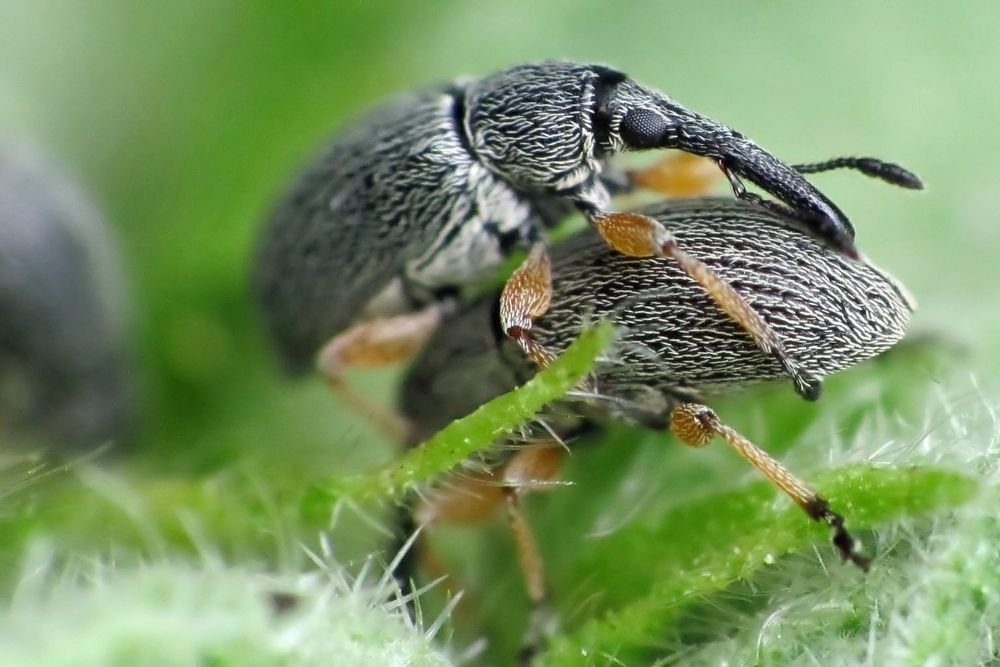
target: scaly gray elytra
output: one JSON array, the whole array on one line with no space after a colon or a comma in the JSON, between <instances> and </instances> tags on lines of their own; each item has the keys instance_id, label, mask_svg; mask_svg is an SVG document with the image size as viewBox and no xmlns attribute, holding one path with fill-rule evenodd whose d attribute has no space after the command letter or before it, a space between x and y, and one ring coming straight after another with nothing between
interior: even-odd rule
<instances>
[{"instance_id":1,"label":"scaly gray elytra","mask_svg":"<svg viewBox=\"0 0 1000 667\"><path fill-rule=\"evenodd\" d=\"M700 447L720 435L815 519L829 523L842 556L867 569L869 562L826 501L758 447L726 425L703 403L707 398L787 376L786 369L719 305L732 295L709 288L690 278L691 271L672 259L625 257L608 248L598 234L589 229L553 247L551 269L544 262L528 263L517 271L536 274L528 281L516 273L502 293L486 295L446 318L404 378L398 408L410 424L410 443L417 442L530 377L538 366L565 349L585 325L608 318L621 332L615 345L580 388L546 411L522 436L535 444L498 448L437 494L432 494L415 509L415 521L468 521L484 515L497 504L506 505L530 596L538 604L546 598L541 561L517 499L525 492L552 482L566 449L559 441L608 417L622 418L655 429L670 429L681 442ZM803 230L801 222L738 200L693 199L662 202L639 211L661 223L692 256L720 282L730 287L778 338L804 371L819 379L886 351L903 337L913 302L895 280L872 265L833 252ZM516 342L507 336L503 320L520 317L512 312L535 297L511 292L548 289L548 308Z\"/></svg>"},{"instance_id":2,"label":"scaly gray elytra","mask_svg":"<svg viewBox=\"0 0 1000 667\"><path fill-rule=\"evenodd\" d=\"M333 387L347 391L340 379L346 366L379 364L405 358L419 348L464 287L491 276L508 255L538 242L544 229L575 209L582 212L614 249L637 256L665 255L666 230L649 217L623 219L609 208L612 194L640 187L666 193L690 192L690 161L678 160L628 174L609 169L608 161L620 152L644 149L674 149L705 158L729 177L737 197L800 220L819 239L841 253L856 257L852 226L839 208L802 177L805 173L848 167L905 187L920 187L919 179L900 167L871 158L844 158L811 165L788 166L738 132L683 107L670 98L604 66L561 62L520 65L477 80L460 81L407 94L370 110L340 132L285 192L263 231L254 262L252 287L269 333L289 371L303 372L317 362ZM741 176L773 195L773 201L745 191ZM796 378L801 390L810 391L807 378Z\"/></svg>"},{"instance_id":3,"label":"scaly gray elytra","mask_svg":"<svg viewBox=\"0 0 1000 667\"><path fill-rule=\"evenodd\" d=\"M11 145L0 147L0 440L5 431L35 444L87 447L119 442L127 436L131 421L132 400L127 358L123 287L115 249L100 216L68 180L40 158L33 149Z\"/></svg>"}]
</instances>

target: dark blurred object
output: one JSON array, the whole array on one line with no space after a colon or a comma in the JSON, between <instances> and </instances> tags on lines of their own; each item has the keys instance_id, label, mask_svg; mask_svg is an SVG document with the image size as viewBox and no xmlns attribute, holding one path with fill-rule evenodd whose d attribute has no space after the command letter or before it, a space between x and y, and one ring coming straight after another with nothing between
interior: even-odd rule
<instances>
[{"instance_id":1,"label":"dark blurred object","mask_svg":"<svg viewBox=\"0 0 1000 667\"><path fill-rule=\"evenodd\" d=\"M70 182L25 146L0 146L0 441L12 439L63 449L119 444L130 430L133 399L127 361L123 288L117 254L99 215Z\"/></svg>"}]
</instances>

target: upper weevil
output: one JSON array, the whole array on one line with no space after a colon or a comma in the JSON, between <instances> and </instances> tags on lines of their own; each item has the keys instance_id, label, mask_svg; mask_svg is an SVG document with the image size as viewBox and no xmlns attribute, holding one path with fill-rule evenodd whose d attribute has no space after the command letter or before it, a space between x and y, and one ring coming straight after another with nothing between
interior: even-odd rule
<instances>
[{"instance_id":1,"label":"upper weevil","mask_svg":"<svg viewBox=\"0 0 1000 667\"><path fill-rule=\"evenodd\" d=\"M127 360L122 278L119 274L115 249L100 216L69 181L25 146L0 146L0 441L5 434L58 446L94 446L119 441L128 435L133 400Z\"/></svg>"},{"instance_id":2,"label":"upper weevil","mask_svg":"<svg viewBox=\"0 0 1000 667\"><path fill-rule=\"evenodd\" d=\"M339 133L283 195L261 237L255 261L252 286L271 335L290 371L304 372L316 359L333 386L346 391L339 379L346 365L381 364L411 355L439 323L443 307L464 286L490 276L509 253L537 242L541 230L574 209L581 211L614 249L627 255L664 255L665 229L650 217L615 213L609 209L611 194L640 187L666 193L690 190L690 160L673 160L635 173L612 173L607 160L627 150L675 149L713 161L729 179L737 196L796 218L826 244L849 256L856 256L852 225L838 207L802 177L803 173L848 167L905 187L921 187L918 178L900 167L871 158L843 158L810 165L788 166L746 137L603 65L546 62L517 66L479 79L436 86L404 95L371 110ZM773 201L745 191L741 176L775 197Z\"/></svg>"}]
</instances>

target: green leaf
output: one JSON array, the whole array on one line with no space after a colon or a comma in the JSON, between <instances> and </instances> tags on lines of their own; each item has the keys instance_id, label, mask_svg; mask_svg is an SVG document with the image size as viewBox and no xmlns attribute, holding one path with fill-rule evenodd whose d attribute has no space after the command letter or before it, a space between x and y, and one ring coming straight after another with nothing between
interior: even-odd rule
<instances>
[{"instance_id":1,"label":"green leaf","mask_svg":"<svg viewBox=\"0 0 1000 667\"><path fill-rule=\"evenodd\" d=\"M795 505L775 502L775 489L762 481L735 492L707 496L679 506L654 519L619 530L588 551L573 568L577 575L615 581L615 587L607 592L601 603L606 611L552 641L550 650L540 658L540 665L580 665L582 656L616 654L625 649L652 645L689 604L720 590L782 555L828 541L830 533L822 526L810 523ZM977 492L976 480L950 471L924 468L885 469L854 465L817 476L816 487L824 490L833 507L847 516L852 527L875 524L910 515L924 514L961 505Z\"/></svg>"},{"instance_id":2,"label":"green leaf","mask_svg":"<svg viewBox=\"0 0 1000 667\"><path fill-rule=\"evenodd\" d=\"M452 423L423 444L410 450L403 456L366 473L334 479L310 488L303 501L303 512L310 516L317 512L327 512L331 503L347 499L358 501L380 498L399 499L410 489L427 482L459 465L473 454L489 447L500 437L529 420L546 404L562 396L576 385L581 378L592 369L595 359L613 339L613 329L608 323L602 323L585 332L554 362L525 384L487 403L466 417Z\"/></svg>"}]
</instances>

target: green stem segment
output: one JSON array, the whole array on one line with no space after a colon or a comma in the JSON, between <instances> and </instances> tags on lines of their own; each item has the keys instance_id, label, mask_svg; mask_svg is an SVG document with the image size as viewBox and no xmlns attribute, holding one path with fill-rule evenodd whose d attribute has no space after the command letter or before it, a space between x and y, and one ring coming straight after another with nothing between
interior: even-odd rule
<instances>
[{"instance_id":1,"label":"green stem segment","mask_svg":"<svg viewBox=\"0 0 1000 667\"><path fill-rule=\"evenodd\" d=\"M412 449L402 456L365 473L335 479L312 487L303 499L303 511L308 515L328 511L331 503L343 500L360 501L382 498L400 500L409 489L429 482L459 465L472 455L493 445L497 439L531 419L547 404L559 398L574 387L593 368L596 357L612 342L614 334L610 323L602 323L583 332L560 357L525 384L487 403L466 417L452 423L420 446Z\"/></svg>"}]
</instances>

